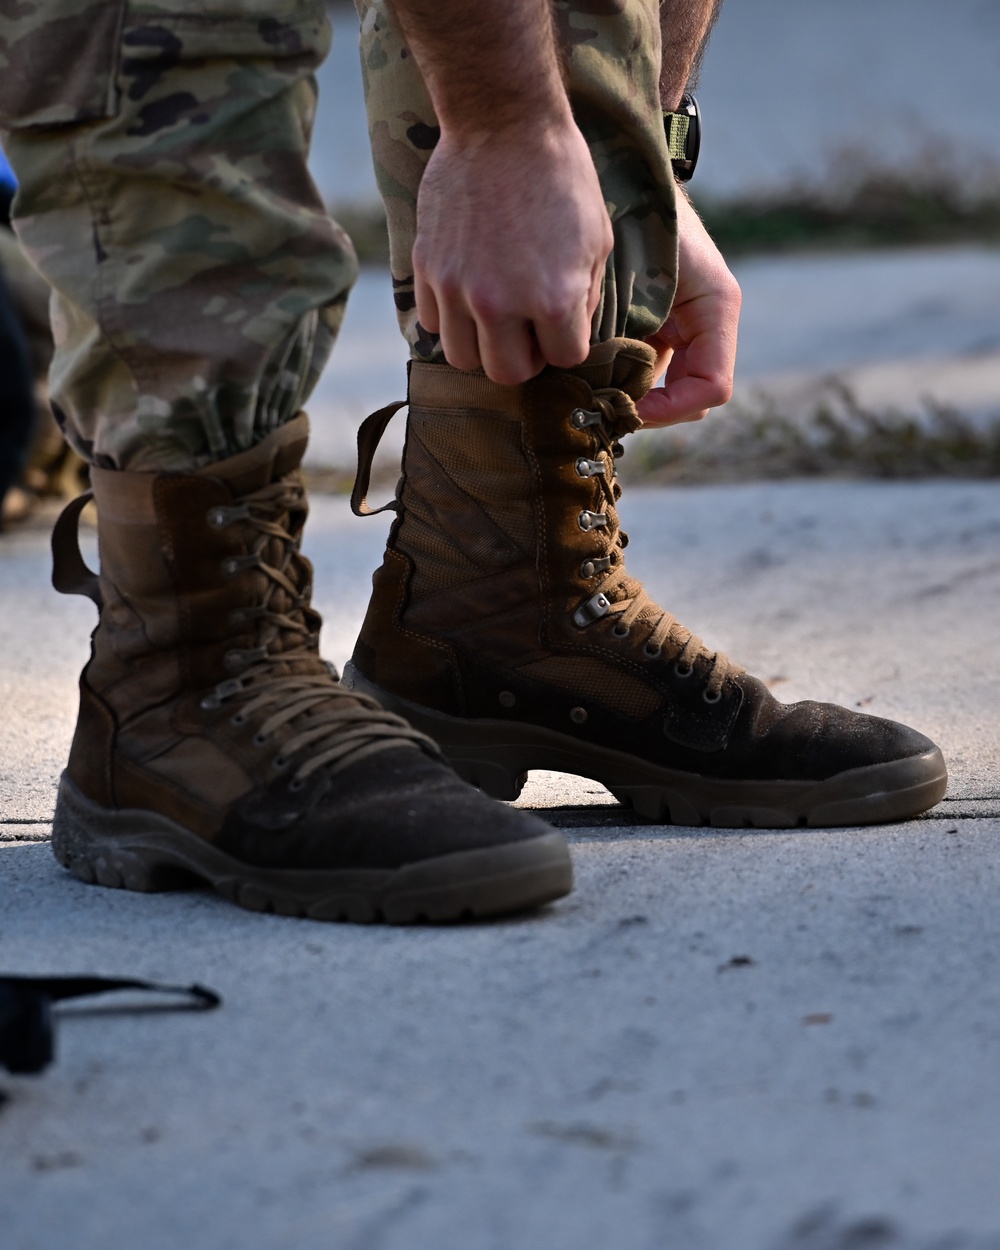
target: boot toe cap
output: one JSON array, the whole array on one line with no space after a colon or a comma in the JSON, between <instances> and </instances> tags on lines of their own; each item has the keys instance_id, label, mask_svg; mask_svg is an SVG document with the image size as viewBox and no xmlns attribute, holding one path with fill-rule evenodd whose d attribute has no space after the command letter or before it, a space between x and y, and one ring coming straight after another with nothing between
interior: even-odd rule
<instances>
[{"instance_id":1,"label":"boot toe cap","mask_svg":"<svg viewBox=\"0 0 1000 1250\"><path fill-rule=\"evenodd\" d=\"M552 835L552 828L535 816L493 800L459 779L450 767L412 748L382 751L337 774L319 776L295 795L286 780L234 810L217 840L224 849L245 862L271 867L318 869L392 869L442 856L512 844Z\"/></svg>"}]
</instances>

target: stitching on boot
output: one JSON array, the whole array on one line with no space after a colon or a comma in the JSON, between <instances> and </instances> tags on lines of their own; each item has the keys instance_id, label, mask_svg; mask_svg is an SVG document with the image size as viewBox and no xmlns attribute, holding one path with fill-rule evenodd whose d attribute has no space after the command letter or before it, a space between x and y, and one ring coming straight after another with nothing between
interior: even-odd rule
<instances>
[{"instance_id":1,"label":"stitching on boot","mask_svg":"<svg viewBox=\"0 0 1000 1250\"><path fill-rule=\"evenodd\" d=\"M405 553L389 549L385 553L385 559L394 561L402 565L405 570L393 609L392 619L396 628L406 636L424 645L428 645L442 653L448 660L448 670L452 677L454 693L460 706L465 705L465 694L458 667L454 648L451 644L413 630L402 623L402 614L408 602L408 584L413 572L412 562Z\"/></svg>"}]
</instances>

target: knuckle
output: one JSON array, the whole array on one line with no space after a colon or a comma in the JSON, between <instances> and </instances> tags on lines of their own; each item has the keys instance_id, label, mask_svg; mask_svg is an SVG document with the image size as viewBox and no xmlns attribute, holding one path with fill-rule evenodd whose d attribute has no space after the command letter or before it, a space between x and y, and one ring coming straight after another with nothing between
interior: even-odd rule
<instances>
[{"instance_id":1,"label":"knuckle","mask_svg":"<svg viewBox=\"0 0 1000 1250\"><path fill-rule=\"evenodd\" d=\"M709 408L721 406L729 402L732 397L733 391L733 385L731 381L726 382L717 382L711 389L707 398L707 407Z\"/></svg>"},{"instance_id":2,"label":"knuckle","mask_svg":"<svg viewBox=\"0 0 1000 1250\"><path fill-rule=\"evenodd\" d=\"M469 353L458 350L450 350L445 349L444 353L447 363L457 370L464 371L471 371L479 367L479 361Z\"/></svg>"},{"instance_id":3,"label":"knuckle","mask_svg":"<svg viewBox=\"0 0 1000 1250\"><path fill-rule=\"evenodd\" d=\"M589 276L586 281L560 283L551 285L544 289L537 291L532 302L532 319L551 327L558 331L571 331L586 305L590 294Z\"/></svg>"},{"instance_id":4,"label":"knuckle","mask_svg":"<svg viewBox=\"0 0 1000 1250\"><path fill-rule=\"evenodd\" d=\"M589 352L589 343L581 337L575 340L563 342L549 349L546 354L549 363L559 368L572 368L582 363L586 358Z\"/></svg>"},{"instance_id":5,"label":"knuckle","mask_svg":"<svg viewBox=\"0 0 1000 1250\"><path fill-rule=\"evenodd\" d=\"M462 285L457 275L447 272L439 275L433 284L438 298L447 303L452 304L458 301L461 297Z\"/></svg>"},{"instance_id":6,"label":"knuckle","mask_svg":"<svg viewBox=\"0 0 1000 1250\"><path fill-rule=\"evenodd\" d=\"M482 324L491 326L496 325L508 317L507 301L499 290L492 286L484 286L471 289L467 294L468 305L476 320Z\"/></svg>"}]
</instances>

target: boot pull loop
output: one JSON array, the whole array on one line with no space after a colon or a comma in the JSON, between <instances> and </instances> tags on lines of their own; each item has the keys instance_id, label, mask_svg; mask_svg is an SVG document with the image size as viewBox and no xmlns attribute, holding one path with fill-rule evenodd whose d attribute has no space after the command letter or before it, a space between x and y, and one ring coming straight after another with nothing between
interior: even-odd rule
<instances>
[{"instance_id":1,"label":"boot pull loop","mask_svg":"<svg viewBox=\"0 0 1000 1250\"><path fill-rule=\"evenodd\" d=\"M398 504L395 498L381 507L372 509L367 502L367 494L369 487L373 459L382 437L391 419L408 402L404 400L390 404L367 417L358 430L357 442L358 448L358 465L357 474L351 497L352 510L356 516L370 516L389 510L398 511Z\"/></svg>"},{"instance_id":2,"label":"boot pull loop","mask_svg":"<svg viewBox=\"0 0 1000 1250\"><path fill-rule=\"evenodd\" d=\"M101 593L98 576L85 563L79 548L79 518L84 508L93 498L93 491L87 491L72 501L63 509L53 529L51 543L53 562L52 584L59 593L84 595L92 600L100 610L103 605L103 597Z\"/></svg>"}]
</instances>

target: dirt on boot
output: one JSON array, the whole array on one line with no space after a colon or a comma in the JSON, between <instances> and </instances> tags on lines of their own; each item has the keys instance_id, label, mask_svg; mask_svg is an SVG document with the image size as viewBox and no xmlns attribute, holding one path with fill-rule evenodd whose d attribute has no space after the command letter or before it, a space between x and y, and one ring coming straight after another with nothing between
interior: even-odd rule
<instances>
[{"instance_id":1,"label":"dirt on boot","mask_svg":"<svg viewBox=\"0 0 1000 1250\"><path fill-rule=\"evenodd\" d=\"M347 690L318 652L319 617L310 606L312 569L298 549L307 510L299 469L309 427L301 415L246 452L189 475L92 471L102 568L99 578L85 567L75 531L86 495L66 509L53 535L56 589L90 595L101 609L90 662L80 678L80 718L58 794L52 846L60 862L83 881L156 891L200 880L247 908L326 920L442 921L521 910L560 897L572 888L571 864L564 839L535 817L497 804L458 778L431 741L366 695Z\"/></svg>"},{"instance_id":2,"label":"dirt on boot","mask_svg":"<svg viewBox=\"0 0 1000 1250\"><path fill-rule=\"evenodd\" d=\"M640 426L635 405L653 383L653 351L643 343L616 340L596 346L585 364L569 372L548 368L523 386L503 387L444 365L411 365L408 430L394 523L362 632L343 678L353 689L371 693L436 739L460 774L497 798L516 798L530 769L550 769L592 777L646 818L688 825L748 826L851 825L908 818L940 801L946 789L946 769L939 749L922 734L893 722L814 701L781 705L761 682L706 645L657 604L625 568L615 465L625 436ZM353 504L363 515L371 454L395 407L374 415L358 437L362 455Z\"/></svg>"}]
</instances>

